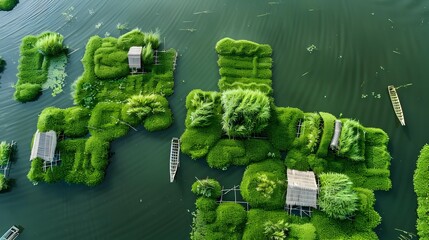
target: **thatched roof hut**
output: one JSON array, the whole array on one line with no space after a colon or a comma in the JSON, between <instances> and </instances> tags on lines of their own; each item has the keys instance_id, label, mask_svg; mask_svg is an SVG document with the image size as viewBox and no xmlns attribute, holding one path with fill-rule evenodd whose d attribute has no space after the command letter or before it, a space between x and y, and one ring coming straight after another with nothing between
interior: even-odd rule
<instances>
[{"instance_id":1,"label":"thatched roof hut","mask_svg":"<svg viewBox=\"0 0 429 240\"><path fill-rule=\"evenodd\" d=\"M316 182L316 178L314 172L306 171L300 171L289 169L287 169L287 180L288 184L287 188L286 203L287 206L293 206L310 207L317 208L317 202L318 186Z\"/></svg>"}]
</instances>

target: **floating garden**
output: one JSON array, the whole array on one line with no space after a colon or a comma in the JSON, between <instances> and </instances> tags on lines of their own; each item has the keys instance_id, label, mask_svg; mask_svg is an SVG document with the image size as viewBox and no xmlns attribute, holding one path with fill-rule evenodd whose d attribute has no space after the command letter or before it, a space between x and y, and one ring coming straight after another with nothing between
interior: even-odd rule
<instances>
[{"instance_id":1,"label":"floating garden","mask_svg":"<svg viewBox=\"0 0 429 240\"><path fill-rule=\"evenodd\" d=\"M217 202L220 195L220 184L213 179L204 181L199 179L191 189L198 196L191 234L192 239L378 239L373 229L380 224L381 217L374 209L374 190L389 190L391 186L389 166L391 158L387 148L389 138L382 129L365 127L355 120L346 118L337 119L334 115L322 112L306 113L297 108L275 106L272 94L272 50L269 45L227 38L219 41L215 48L219 57L218 64L220 69L219 92L196 89L190 92L186 99L187 116L185 122L186 129L181 138L181 151L194 159L205 158L210 167L227 171L229 166L247 166L240 185L240 189L243 200L249 204L250 210L235 202ZM315 174L319 183L317 202L317 208L311 209L311 216L297 216L285 210L286 206L285 202L288 186L287 169ZM336 126L341 124L341 130Z\"/></svg>"},{"instance_id":2,"label":"floating garden","mask_svg":"<svg viewBox=\"0 0 429 240\"><path fill-rule=\"evenodd\" d=\"M23 102L35 101L42 94L42 90L49 88L53 90L53 96L61 92L64 85L64 80L67 75L65 73L65 67L67 63L67 49L63 44L64 37L58 33L52 32L45 32L37 36L30 35L23 38L20 48L20 56L17 75L18 80L15 86L14 98L18 101Z\"/></svg>"},{"instance_id":3,"label":"floating garden","mask_svg":"<svg viewBox=\"0 0 429 240\"><path fill-rule=\"evenodd\" d=\"M144 33L137 28L117 38L93 36L89 40L82 60L84 71L74 84L74 101L76 106L64 109L49 107L43 110L38 119L37 128L39 132L44 133L54 130L58 138L56 156L51 161L38 157L32 159L31 168L27 176L31 182L51 182L64 181L70 183L79 183L91 186L98 184L103 180L108 163L110 142L127 134L130 128L136 130L137 125L142 125L148 131L158 131L169 127L173 121L173 116L166 97L173 93L174 82L173 75L177 54L175 50L158 51L160 43L159 34L155 32ZM132 46L138 46L143 49L139 58L143 64L141 71L130 70L127 53Z\"/></svg>"},{"instance_id":4,"label":"floating garden","mask_svg":"<svg viewBox=\"0 0 429 240\"><path fill-rule=\"evenodd\" d=\"M0 143L0 192L8 189L9 188L8 184L9 180L7 179L7 175L9 171L10 167L10 163L14 149L14 142L10 143L5 142L7 141L3 141L1 142Z\"/></svg>"},{"instance_id":5,"label":"floating garden","mask_svg":"<svg viewBox=\"0 0 429 240\"><path fill-rule=\"evenodd\" d=\"M426 144L421 150L420 154L417 161L417 167L414 174L414 190L417 196L417 204L418 202L417 213L418 216L417 221L417 233L420 239L429 239L429 223L428 225L429 217L429 197L428 199L429 192L429 188L427 178L429 175L429 145Z\"/></svg>"}]
</instances>

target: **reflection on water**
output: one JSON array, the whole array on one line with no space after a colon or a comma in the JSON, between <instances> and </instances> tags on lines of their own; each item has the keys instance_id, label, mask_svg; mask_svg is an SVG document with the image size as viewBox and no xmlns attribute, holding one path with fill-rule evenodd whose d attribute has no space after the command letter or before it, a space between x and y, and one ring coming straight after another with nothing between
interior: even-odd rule
<instances>
[{"instance_id":1,"label":"reflection on water","mask_svg":"<svg viewBox=\"0 0 429 240\"><path fill-rule=\"evenodd\" d=\"M164 2L154 0L140 1L136 0L78 1L31 0L21 2L12 12L0 12L0 54L7 60L7 67L0 80L0 139L18 141L18 159L10 174L17 182L12 192L0 195L1 231L14 224L22 225L26 230L19 239L188 239L194 200L190 187L195 178L218 177L227 188L241 182L242 168L229 169L228 173L209 169L203 160L194 161L182 155L182 163L175 183L169 184L168 171L169 142L172 136L180 136L184 129L184 101L190 89L216 90L219 77L214 48L216 42L224 36L271 44L274 51L273 83L276 105L298 107L307 112L322 111L357 119L364 125L384 128L391 138L389 148L393 157L391 169L393 188L390 192L377 192L376 208L384 219L377 231L381 239L396 239L400 234L395 228L415 233L416 201L412 183L412 176L419 150L428 140L424 133L429 97L424 90L429 88L427 66L429 51L429 5L421 0L409 2L404 0L384 1L348 1L330 0L322 2L313 0L289 1L226 1L193 0ZM176 48L179 52L178 67L175 74L175 94L169 98L176 120L169 130L157 133L147 133L142 129L114 142L111 147L114 155L108 168L105 182L94 188L61 184L33 186L25 177L29 168L30 142L36 127L37 116L45 106L67 107L72 105L68 87L84 71L80 62L88 38L94 34L118 36L127 30L116 27L125 22L129 29L138 27L145 31L161 29L165 48ZM36 34L48 30L58 31L65 36L65 42L74 52L67 67L66 91L54 98L47 92L37 102L20 104L12 100L13 88L16 78L20 41L26 34ZM407 127L401 127L392 110L387 93L387 85L403 85L409 83L413 85L398 90L407 123Z\"/></svg>"}]
</instances>

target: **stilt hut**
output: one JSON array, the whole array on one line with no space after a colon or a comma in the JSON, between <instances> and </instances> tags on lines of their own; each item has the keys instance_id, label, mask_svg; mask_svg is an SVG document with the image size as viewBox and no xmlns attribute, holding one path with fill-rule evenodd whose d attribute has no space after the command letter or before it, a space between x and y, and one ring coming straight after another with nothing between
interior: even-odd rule
<instances>
[{"instance_id":1,"label":"stilt hut","mask_svg":"<svg viewBox=\"0 0 429 240\"><path fill-rule=\"evenodd\" d=\"M128 54L128 58L129 68L130 68L132 72L137 72L137 70L142 69L142 47L140 46L132 46L129 50Z\"/></svg>"},{"instance_id":2,"label":"stilt hut","mask_svg":"<svg viewBox=\"0 0 429 240\"><path fill-rule=\"evenodd\" d=\"M36 158L40 158L44 160L46 162L50 162L51 164L54 160L56 144L57 144L57 136L55 132L56 131L40 132L37 130L34 138L30 159L30 161Z\"/></svg>"},{"instance_id":3,"label":"stilt hut","mask_svg":"<svg viewBox=\"0 0 429 240\"><path fill-rule=\"evenodd\" d=\"M286 198L286 208L291 214L293 210L298 210L302 217L302 213L306 213L308 216L311 212L309 207L317 208L317 195L319 190L314 172L308 171L300 171L289 169L287 171L287 182L288 182ZM306 206L308 210L305 209Z\"/></svg>"}]
</instances>

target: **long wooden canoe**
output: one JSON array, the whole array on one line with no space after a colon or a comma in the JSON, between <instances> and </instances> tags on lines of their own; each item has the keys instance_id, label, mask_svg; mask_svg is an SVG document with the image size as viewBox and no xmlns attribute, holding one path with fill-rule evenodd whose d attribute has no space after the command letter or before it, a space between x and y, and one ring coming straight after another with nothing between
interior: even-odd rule
<instances>
[{"instance_id":1,"label":"long wooden canoe","mask_svg":"<svg viewBox=\"0 0 429 240\"><path fill-rule=\"evenodd\" d=\"M389 85L388 88L388 90L392 105L395 113L402 126L405 126L405 120L403 112L401 105L396 89L393 85Z\"/></svg>"},{"instance_id":2,"label":"long wooden canoe","mask_svg":"<svg viewBox=\"0 0 429 240\"><path fill-rule=\"evenodd\" d=\"M18 227L14 226L11 227L7 230L5 234L3 234L0 238L0 240L13 240L17 238L19 234L19 230L20 231Z\"/></svg>"},{"instance_id":3,"label":"long wooden canoe","mask_svg":"<svg viewBox=\"0 0 429 240\"><path fill-rule=\"evenodd\" d=\"M172 138L171 142L170 159L170 182L173 182L178 168L180 163L179 155L180 153L180 139L178 138Z\"/></svg>"}]
</instances>

